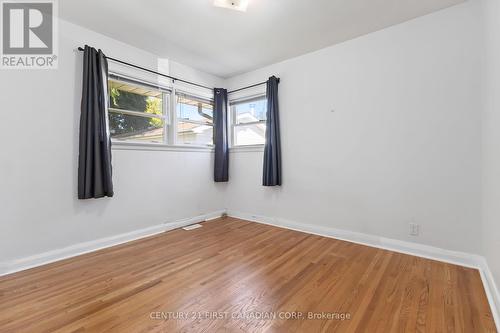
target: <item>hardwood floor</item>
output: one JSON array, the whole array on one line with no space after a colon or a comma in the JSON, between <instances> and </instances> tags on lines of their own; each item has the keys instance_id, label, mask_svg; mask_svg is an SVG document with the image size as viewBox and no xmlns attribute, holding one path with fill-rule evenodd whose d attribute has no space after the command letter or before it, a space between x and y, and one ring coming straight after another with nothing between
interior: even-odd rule
<instances>
[{"instance_id":1,"label":"hardwood floor","mask_svg":"<svg viewBox=\"0 0 500 333\"><path fill-rule=\"evenodd\" d=\"M0 332L293 332L496 332L492 317L478 271L467 268L332 239L230 218L224 218L206 223L203 228L187 231L181 229L0 278ZM316 317L308 320L310 313Z\"/></svg>"}]
</instances>

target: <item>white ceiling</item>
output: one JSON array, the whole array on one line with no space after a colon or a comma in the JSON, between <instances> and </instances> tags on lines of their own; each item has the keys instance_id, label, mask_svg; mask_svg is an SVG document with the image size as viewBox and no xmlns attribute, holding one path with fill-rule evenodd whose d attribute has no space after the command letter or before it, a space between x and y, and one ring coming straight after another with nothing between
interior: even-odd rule
<instances>
[{"instance_id":1,"label":"white ceiling","mask_svg":"<svg viewBox=\"0 0 500 333\"><path fill-rule=\"evenodd\" d=\"M319 49L423 15L465 1L461 0L257 0L251 0L246 13L213 7L213 0L64 0L59 2L61 17L67 20L164 57L174 60L222 77L228 77Z\"/></svg>"}]
</instances>

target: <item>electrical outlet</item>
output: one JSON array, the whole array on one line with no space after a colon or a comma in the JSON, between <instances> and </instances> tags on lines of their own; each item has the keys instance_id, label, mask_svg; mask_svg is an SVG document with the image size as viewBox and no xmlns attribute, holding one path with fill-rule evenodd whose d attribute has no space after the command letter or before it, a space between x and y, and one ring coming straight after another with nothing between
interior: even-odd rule
<instances>
[{"instance_id":1,"label":"electrical outlet","mask_svg":"<svg viewBox=\"0 0 500 333\"><path fill-rule=\"evenodd\" d=\"M413 236L417 236L419 235L420 227L419 225L414 223L410 223L410 235Z\"/></svg>"}]
</instances>

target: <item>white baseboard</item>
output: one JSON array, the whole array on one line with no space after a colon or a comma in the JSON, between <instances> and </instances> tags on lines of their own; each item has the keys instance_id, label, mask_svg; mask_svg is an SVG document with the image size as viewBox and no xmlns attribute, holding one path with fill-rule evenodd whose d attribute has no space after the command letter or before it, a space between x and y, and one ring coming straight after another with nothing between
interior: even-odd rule
<instances>
[{"instance_id":1,"label":"white baseboard","mask_svg":"<svg viewBox=\"0 0 500 333\"><path fill-rule=\"evenodd\" d=\"M496 325L500 329L500 315L498 311L500 308L500 295L492 274L484 257L478 255L443 249L427 245L386 238L362 233L344 230L321 226L299 223L294 221L257 215L241 212L228 210L227 215L233 217L255 222L288 229L351 242L392 251L444 262L477 269L479 270L484 287Z\"/></svg>"},{"instance_id":2,"label":"white baseboard","mask_svg":"<svg viewBox=\"0 0 500 333\"><path fill-rule=\"evenodd\" d=\"M485 258L482 258L481 264L479 270L483 284L494 318L497 330L500 330L500 293L492 273Z\"/></svg>"},{"instance_id":3,"label":"white baseboard","mask_svg":"<svg viewBox=\"0 0 500 333\"><path fill-rule=\"evenodd\" d=\"M77 244L63 248L53 250L36 255L4 262L0 262L0 276L6 275L39 266L87 253L150 236L189 225L218 218L224 214L226 210L223 210L166 223L126 233Z\"/></svg>"}]
</instances>

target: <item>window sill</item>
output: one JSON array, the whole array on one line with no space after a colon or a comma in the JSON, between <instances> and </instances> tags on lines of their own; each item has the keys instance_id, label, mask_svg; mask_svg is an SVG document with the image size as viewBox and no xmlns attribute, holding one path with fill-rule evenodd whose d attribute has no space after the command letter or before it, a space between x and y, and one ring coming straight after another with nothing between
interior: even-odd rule
<instances>
[{"instance_id":1,"label":"window sill","mask_svg":"<svg viewBox=\"0 0 500 333\"><path fill-rule=\"evenodd\" d=\"M168 151L201 152L214 152L214 147L210 146L182 145L168 145L157 143L133 142L128 141L124 141L112 140L112 150L127 150L150 151ZM238 153L249 152L264 152L264 145L249 145L247 146L240 146L230 147L230 152Z\"/></svg>"},{"instance_id":2,"label":"window sill","mask_svg":"<svg viewBox=\"0 0 500 333\"><path fill-rule=\"evenodd\" d=\"M129 142L112 140L112 150L128 150L151 151L168 151L191 152L213 152L214 148L210 146L183 145L168 145L157 143L130 142Z\"/></svg>"},{"instance_id":3,"label":"window sill","mask_svg":"<svg viewBox=\"0 0 500 333\"><path fill-rule=\"evenodd\" d=\"M264 146L263 144L261 145L254 145L240 146L236 146L230 147L230 152L238 153L241 152L263 152L264 150Z\"/></svg>"}]
</instances>

